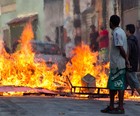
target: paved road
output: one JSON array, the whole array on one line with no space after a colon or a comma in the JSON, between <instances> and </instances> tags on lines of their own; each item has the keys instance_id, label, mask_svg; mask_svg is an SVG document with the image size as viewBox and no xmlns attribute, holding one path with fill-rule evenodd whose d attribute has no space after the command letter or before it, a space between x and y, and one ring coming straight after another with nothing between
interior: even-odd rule
<instances>
[{"instance_id":1,"label":"paved road","mask_svg":"<svg viewBox=\"0 0 140 116\"><path fill-rule=\"evenodd\" d=\"M100 109L105 108L109 101L108 99L102 100L104 99L94 99L90 100L82 99L62 98L54 98L42 96L27 96L23 97L0 97L0 116L115 116L111 114L104 114L100 112ZM126 113L121 116L140 116L140 102L130 100L132 101L125 101L125 105Z\"/></svg>"}]
</instances>

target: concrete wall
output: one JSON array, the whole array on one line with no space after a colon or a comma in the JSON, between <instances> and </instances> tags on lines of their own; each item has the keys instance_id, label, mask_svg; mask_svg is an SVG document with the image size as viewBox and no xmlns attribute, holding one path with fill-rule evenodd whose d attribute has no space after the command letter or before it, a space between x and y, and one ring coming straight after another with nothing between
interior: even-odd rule
<instances>
[{"instance_id":1,"label":"concrete wall","mask_svg":"<svg viewBox=\"0 0 140 116\"><path fill-rule=\"evenodd\" d=\"M17 8L17 16L26 16L28 15L37 13L38 15L38 23L37 32L36 31L37 38L35 39L40 39L40 40L44 39L44 12L43 7L44 9L44 0L16 0Z\"/></svg>"},{"instance_id":2,"label":"concrete wall","mask_svg":"<svg viewBox=\"0 0 140 116\"><path fill-rule=\"evenodd\" d=\"M1 28L9 28L7 24L7 22L8 22L14 18L16 17L16 12L14 11L15 12L11 12L4 14L1 15Z\"/></svg>"},{"instance_id":3,"label":"concrete wall","mask_svg":"<svg viewBox=\"0 0 140 116\"><path fill-rule=\"evenodd\" d=\"M7 26L7 22L8 22L14 18L15 16L16 18L16 9L15 0L10 0L12 1L8 0L5 0L7 1L0 1L1 8L0 21L0 39L4 39L5 40L7 45L8 45L9 49L11 47L10 42L11 42L10 35L10 30L8 24ZM7 35L4 36L4 31L7 30Z\"/></svg>"},{"instance_id":4,"label":"concrete wall","mask_svg":"<svg viewBox=\"0 0 140 116\"><path fill-rule=\"evenodd\" d=\"M134 8L123 12L123 17L124 15L123 20L123 28L125 28L125 25L132 23L132 24L136 24L136 22L139 18L138 12L139 14L140 8L138 11L138 8Z\"/></svg>"},{"instance_id":5,"label":"concrete wall","mask_svg":"<svg viewBox=\"0 0 140 116\"><path fill-rule=\"evenodd\" d=\"M56 31L55 33L56 27L62 26L64 25L64 21L63 8L63 0L54 0L56 1L52 0L48 0L50 1L47 1L46 0L44 9L45 13L45 35L51 36L50 37L52 41L55 41L56 37Z\"/></svg>"},{"instance_id":6,"label":"concrete wall","mask_svg":"<svg viewBox=\"0 0 140 116\"><path fill-rule=\"evenodd\" d=\"M3 29L4 28L8 28L7 22L14 18L16 15L16 10L15 6L16 8L15 3L16 0L0 0L0 14L1 12L0 17L0 22L1 34Z\"/></svg>"},{"instance_id":7,"label":"concrete wall","mask_svg":"<svg viewBox=\"0 0 140 116\"><path fill-rule=\"evenodd\" d=\"M0 5L3 6L9 4L10 4L16 1L17 0L0 0Z\"/></svg>"}]
</instances>

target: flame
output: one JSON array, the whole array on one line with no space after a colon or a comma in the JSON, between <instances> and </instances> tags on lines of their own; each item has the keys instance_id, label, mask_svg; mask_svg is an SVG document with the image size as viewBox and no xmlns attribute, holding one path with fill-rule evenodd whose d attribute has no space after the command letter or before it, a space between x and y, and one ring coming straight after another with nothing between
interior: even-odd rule
<instances>
[{"instance_id":1,"label":"flame","mask_svg":"<svg viewBox=\"0 0 140 116\"><path fill-rule=\"evenodd\" d=\"M64 77L68 76L72 84L72 85L77 86L88 86L83 84L85 84L82 79L85 75L90 74L94 77L95 77L95 82L96 82L95 86L94 83L90 86L103 87L107 87L107 83L109 75L109 69L110 63L103 64L99 63L98 56L99 55L98 52L91 52L91 51L88 45L82 44L82 45L75 48L72 52L74 55L70 62L66 65L66 69L64 73L63 74ZM131 92L132 91L125 91L125 93L124 97L127 98L134 98L136 99L138 95L134 94L132 97ZM109 91L104 89L104 90L101 91L101 93L109 93ZM78 90L77 88L77 92L81 90L80 89ZM92 90L92 92L96 92L94 91Z\"/></svg>"},{"instance_id":2,"label":"flame","mask_svg":"<svg viewBox=\"0 0 140 116\"><path fill-rule=\"evenodd\" d=\"M73 52L73 54L75 54L71 60L71 64L70 62L66 65L66 69L64 73L63 74L64 76L68 76L70 79L73 85L78 86L83 86L83 82L82 79L85 75L89 74L96 78L96 86L99 87L106 87L107 85L108 76L107 72L109 65L109 63L104 65L99 63L98 60L98 52L92 53L88 45L82 44L82 45L75 48Z\"/></svg>"},{"instance_id":3,"label":"flame","mask_svg":"<svg viewBox=\"0 0 140 116\"><path fill-rule=\"evenodd\" d=\"M0 56L1 54L0 61L0 85L2 86L7 85L22 86L35 87L39 87L55 90L54 81L57 76L57 75L53 73L57 70L57 66L55 65L54 65L51 67L47 67L45 63L45 62L42 61L41 63L34 62L34 58L35 54L32 52L32 48L31 47L30 42L33 38L34 37L31 24L29 22L25 27L21 36L20 41L21 49L16 52L12 54L7 54L3 46L1 49ZM3 43L1 42L0 42L1 45Z\"/></svg>"},{"instance_id":4,"label":"flame","mask_svg":"<svg viewBox=\"0 0 140 116\"><path fill-rule=\"evenodd\" d=\"M70 88L68 88L67 80L66 77L68 76L73 86L84 86L85 84L82 79L85 75L89 74L95 77L95 83L91 83L93 84L90 86L102 87L106 87L107 85L108 76L109 70L109 61L107 64L103 64L99 63L98 58L98 52L91 52L89 46L82 43L82 45L81 46L77 46L72 52L73 56L70 62L68 62L66 66L66 70L62 73L62 77L56 73L55 73L58 69L56 64L52 65L52 67L48 67L45 63L45 61L39 62L35 62L34 60L35 54L32 49L30 42L34 37L32 27L30 23L27 23L20 38L20 50L19 50L12 54L9 54L5 51L2 39L0 42L0 86L10 85L15 86L25 86L34 88L36 87L40 87L51 90L56 90L58 86L63 87L65 87L65 91L70 91ZM10 93L5 93L5 95L14 94L18 94L18 92L8 92ZM108 93L108 90L103 90L100 92L104 93ZM128 97L130 96L130 93L126 93L125 96Z\"/></svg>"}]
</instances>

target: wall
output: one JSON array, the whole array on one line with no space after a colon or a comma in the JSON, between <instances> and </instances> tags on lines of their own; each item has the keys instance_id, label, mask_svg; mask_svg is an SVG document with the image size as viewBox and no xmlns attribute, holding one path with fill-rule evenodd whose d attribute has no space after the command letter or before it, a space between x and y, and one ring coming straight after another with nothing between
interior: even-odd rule
<instances>
[{"instance_id":1,"label":"wall","mask_svg":"<svg viewBox=\"0 0 140 116\"><path fill-rule=\"evenodd\" d=\"M124 15L123 20L123 28L125 28L125 25L132 23L132 24L136 24L136 22L138 19L139 18L138 13L138 8L134 8L123 12L123 17ZM140 10L140 9L139 8L139 10Z\"/></svg>"},{"instance_id":2,"label":"wall","mask_svg":"<svg viewBox=\"0 0 140 116\"><path fill-rule=\"evenodd\" d=\"M0 5L3 6L9 4L10 4L16 1L17 0L0 0Z\"/></svg>"},{"instance_id":3,"label":"wall","mask_svg":"<svg viewBox=\"0 0 140 116\"><path fill-rule=\"evenodd\" d=\"M55 42L57 38L56 37L56 27L59 27L64 25L63 18L64 18L63 11L63 0L47 0L45 3L44 11L45 13L45 35L46 35L50 36L51 40Z\"/></svg>"},{"instance_id":4,"label":"wall","mask_svg":"<svg viewBox=\"0 0 140 116\"><path fill-rule=\"evenodd\" d=\"M37 32L37 38L35 39L40 39L40 40L44 39L44 10L43 12L44 4L44 0L38 0L40 1L36 0L16 0L17 8L17 15L18 17L23 16L28 16L28 15L37 13L38 15L38 26L36 34Z\"/></svg>"},{"instance_id":5,"label":"wall","mask_svg":"<svg viewBox=\"0 0 140 116\"><path fill-rule=\"evenodd\" d=\"M10 44L11 41L10 36L10 32L8 24L7 26L7 22L8 22L14 18L15 16L16 18L16 7L15 0L1 0L0 3L1 7L0 5L1 9L0 20L0 38L5 40L9 48L11 47ZM5 36L4 37L4 32L7 32Z\"/></svg>"},{"instance_id":6,"label":"wall","mask_svg":"<svg viewBox=\"0 0 140 116\"><path fill-rule=\"evenodd\" d=\"M73 0L64 0L64 10L63 8L64 16L64 22L65 36L64 36L65 42L67 37L66 36L69 36L72 40L74 44L74 29L73 22L74 18L73 11L74 13L73 9L74 11L73 6Z\"/></svg>"}]
</instances>

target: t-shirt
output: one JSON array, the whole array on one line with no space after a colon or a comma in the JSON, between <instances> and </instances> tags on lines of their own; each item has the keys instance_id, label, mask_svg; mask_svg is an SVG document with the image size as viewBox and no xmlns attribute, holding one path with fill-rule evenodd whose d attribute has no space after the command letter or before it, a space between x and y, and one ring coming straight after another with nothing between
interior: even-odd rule
<instances>
[{"instance_id":1,"label":"t-shirt","mask_svg":"<svg viewBox=\"0 0 140 116\"><path fill-rule=\"evenodd\" d=\"M111 42L112 40L111 44L110 59L110 68L114 69L116 68L121 69L126 68L125 61L125 60L120 53L120 50L116 47L118 46L122 46L127 54L127 40L126 35L124 31L124 29L123 31L120 27L116 27L113 32L112 34L113 36Z\"/></svg>"},{"instance_id":2,"label":"t-shirt","mask_svg":"<svg viewBox=\"0 0 140 116\"><path fill-rule=\"evenodd\" d=\"M108 31L107 30L103 30L100 32L100 36L103 36L103 39L100 40L99 45L100 49L103 48L108 48L109 44L109 42Z\"/></svg>"},{"instance_id":3,"label":"t-shirt","mask_svg":"<svg viewBox=\"0 0 140 116\"><path fill-rule=\"evenodd\" d=\"M139 51L138 42L137 38L133 35L129 36L127 40L128 44L128 51L129 55L128 53L128 58L130 62L130 64L132 67L131 71L132 71L136 72L138 67L138 61Z\"/></svg>"},{"instance_id":4,"label":"t-shirt","mask_svg":"<svg viewBox=\"0 0 140 116\"><path fill-rule=\"evenodd\" d=\"M135 35L138 41L139 51L139 55L140 53L140 30L136 28ZM140 71L140 54L139 57L139 67L138 71Z\"/></svg>"}]
</instances>

